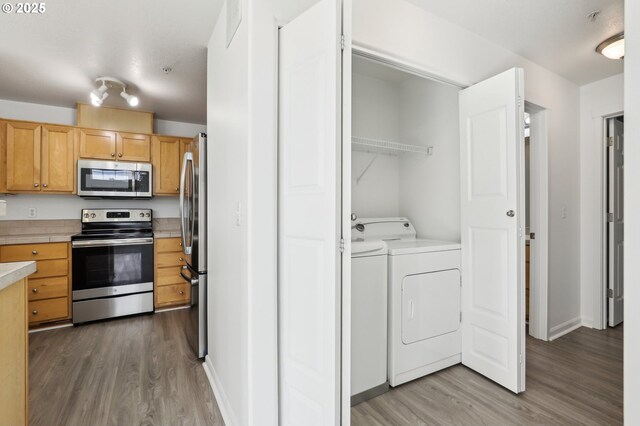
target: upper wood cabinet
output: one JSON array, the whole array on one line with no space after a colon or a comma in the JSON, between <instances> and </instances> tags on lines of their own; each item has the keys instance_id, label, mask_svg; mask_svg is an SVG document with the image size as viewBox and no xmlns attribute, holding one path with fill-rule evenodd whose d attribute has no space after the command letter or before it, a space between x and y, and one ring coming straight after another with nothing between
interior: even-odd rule
<instances>
[{"instance_id":1,"label":"upper wood cabinet","mask_svg":"<svg viewBox=\"0 0 640 426\"><path fill-rule=\"evenodd\" d=\"M84 158L115 160L116 154L116 132L93 129L79 129L79 157Z\"/></svg>"},{"instance_id":2,"label":"upper wood cabinet","mask_svg":"<svg viewBox=\"0 0 640 426\"><path fill-rule=\"evenodd\" d=\"M39 191L40 187L40 170L41 140L41 124L24 122L6 122L4 126L5 130L7 173L6 181L7 191Z\"/></svg>"},{"instance_id":3,"label":"upper wood cabinet","mask_svg":"<svg viewBox=\"0 0 640 426\"><path fill-rule=\"evenodd\" d=\"M151 147L149 135L142 134L118 133L117 138L116 148L118 160L146 162L150 161Z\"/></svg>"},{"instance_id":4,"label":"upper wood cabinet","mask_svg":"<svg viewBox=\"0 0 640 426\"><path fill-rule=\"evenodd\" d=\"M188 150L190 140L174 137L155 135L152 139L154 178L154 195L178 195L180 187L180 175L184 153Z\"/></svg>"},{"instance_id":5,"label":"upper wood cabinet","mask_svg":"<svg viewBox=\"0 0 640 426\"><path fill-rule=\"evenodd\" d=\"M72 193L74 189L74 167L75 159L74 152L75 134L73 128L64 126L55 126L36 123L10 121L2 124L2 131L6 147L6 192L51 192Z\"/></svg>"},{"instance_id":6,"label":"upper wood cabinet","mask_svg":"<svg viewBox=\"0 0 640 426\"><path fill-rule=\"evenodd\" d=\"M148 135L113 132L109 131L93 129L80 129L79 157L84 158L113 160L147 162L150 161L150 138Z\"/></svg>"},{"instance_id":7,"label":"upper wood cabinet","mask_svg":"<svg viewBox=\"0 0 640 426\"><path fill-rule=\"evenodd\" d=\"M75 187L75 131L72 127L60 126L42 125L41 154L41 190L45 192L73 192Z\"/></svg>"}]
</instances>

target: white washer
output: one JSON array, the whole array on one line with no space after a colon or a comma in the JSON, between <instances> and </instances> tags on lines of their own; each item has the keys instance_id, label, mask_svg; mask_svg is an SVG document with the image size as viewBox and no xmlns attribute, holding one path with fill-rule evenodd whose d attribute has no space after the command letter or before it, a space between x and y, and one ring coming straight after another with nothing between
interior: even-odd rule
<instances>
[{"instance_id":1,"label":"white washer","mask_svg":"<svg viewBox=\"0 0 640 426\"><path fill-rule=\"evenodd\" d=\"M387 374L387 281L388 272L387 249L385 242L380 239L370 241L353 241L351 255L352 259L351 302L351 384L352 406L385 392L389 389Z\"/></svg>"},{"instance_id":2,"label":"white washer","mask_svg":"<svg viewBox=\"0 0 640 426\"><path fill-rule=\"evenodd\" d=\"M460 257L460 243L416 238L416 230L406 217L393 218L372 218L359 220L365 227L364 232L355 230L353 235L364 234L362 238L378 238L386 241L388 249L388 375L390 386L396 386L461 362L460 308L461 304Z\"/></svg>"}]
</instances>

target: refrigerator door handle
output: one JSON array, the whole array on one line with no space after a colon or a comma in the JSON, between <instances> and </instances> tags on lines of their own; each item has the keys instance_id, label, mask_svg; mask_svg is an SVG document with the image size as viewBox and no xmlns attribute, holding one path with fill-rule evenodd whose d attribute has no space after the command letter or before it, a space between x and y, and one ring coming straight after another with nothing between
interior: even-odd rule
<instances>
[{"instance_id":1,"label":"refrigerator door handle","mask_svg":"<svg viewBox=\"0 0 640 426\"><path fill-rule=\"evenodd\" d=\"M198 279L190 277L187 277L181 270L180 274L181 278L182 278L186 281L192 285L194 285L198 283Z\"/></svg>"},{"instance_id":2,"label":"refrigerator door handle","mask_svg":"<svg viewBox=\"0 0 640 426\"><path fill-rule=\"evenodd\" d=\"M181 230L181 236L182 246L185 254L191 254L191 246L187 246L187 237L186 233L187 229L187 225L186 220L188 219L185 215L184 206L185 208L185 195L186 187L185 189L186 179L186 170L188 162L191 161L193 164L193 154L187 151L184 155L181 173L180 186L180 208Z\"/></svg>"}]
</instances>

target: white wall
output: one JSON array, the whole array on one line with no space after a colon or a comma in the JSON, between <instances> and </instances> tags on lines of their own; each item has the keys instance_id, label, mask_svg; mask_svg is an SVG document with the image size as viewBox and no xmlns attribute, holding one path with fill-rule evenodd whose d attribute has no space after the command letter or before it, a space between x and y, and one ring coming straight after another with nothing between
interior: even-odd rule
<instances>
[{"instance_id":1,"label":"white wall","mask_svg":"<svg viewBox=\"0 0 640 426\"><path fill-rule=\"evenodd\" d=\"M581 198L580 202L581 220L580 240L581 246L580 260L581 266L581 313L584 326L600 328L600 324L594 324L594 313L603 311L594 303L596 290L603 291L603 271L606 267L603 262L603 249L605 242L605 235L603 235L603 209L606 193L603 186L603 175L607 171L603 166L605 149L604 144L604 116L622 112L624 108L624 75L620 74L580 87L580 176Z\"/></svg>"},{"instance_id":2,"label":"white wall","mask_svg":"<svg viewBox=\"0 0 640 426\"><path fill-rule=\"evenodd\" d=\"M37 211L37 219L79 219L81 208L135 207L148 208L153 209L156 218L179 217L177 197L155 197L150 200L87 200L74 195L40 195L18 194L20 195L1 196L7 203L7 216L1 220L28 220L28 208L35 207ZM0 99L0 118L44 122L65 125L76 125L76 110L72 108L67 108L30 103L10 101ZM155 120L154 124L156 133L161 134L190 137L197 133L206 131L205 125L163 120Z\"/></svg>"},{"instance_id":3,"label":"white wall","mask_svg":"<svg viewBox=\"0 0 640 426\"><path fill-rule=\"evenodd\" d=\"M580 324L580 220L579 216L580 198L579 165L576 154L579 150L579 88L573 83L461 27L457 26L407 2L395 0L354 0L354 45L370 49L401 60L449 80L465 84L475 83L516 66L523 67L525 71L525 96L528 101L550 110L549 163L549 324L552 337ZM563 206L568 210L566 219L560 218Z\"/></svg>"},{"instance_id":4,"label":"white wall","mask_svg":"<svg viewBox=\"0 0 640 426\"><path fill-rule=\"evenodd\" d=\"M8 119L32 121L44 122L53 124L68 125L76 125L76 109L55 106L13 101L0 99L0 118ZM154 133L175 136L192 137L201 132L206 132L206 126L202 124L179 122L175 121L154 119Z\"/></svg>"},{"instance_id":5,"label":"white wall","mask_svg":"<svg viewBox=\"0 0 640 426\"><path fill-rule=\"evenodd\" d=\"M460 176L458 88L417 77L402 82L400 139L402 143L434 147L433 155L405 154L400 157L400 214L407 216L415 226L419 237L455 241L460 241Z\"/></svg>"},{"instance_id":6,"label":"white wall","mask_svg":"<svg viewBox=\"0 0 640 426\"><path fill-rule=\"evenodd\" d=\"M352 81L352 132L354 136L391 141L400 141L400 86L398 82L388 81L361 74L354 73ZM371 166L357 183L356 180L377 154L359 151L353 151L352 156L352 212L356 213L358 217L389 217L403 215L400 210L399 185L399 157L394 155L379 154Z\"/></svg>"},{"instance_id":7,"label":"white wall","mask_svg":"<svg viewBox=\"0 0 640 426\"><path fill-rule=\"evenodd\" d=\"M276 71L277 29L272 2L261 0L242 0L243 19L230 46L226 46L226 4L221 13L208 46L207 124L209 140L208 162L209 248L208 341L209 351L205 364L226 425L277 425L277 351L276 208L277 204L276 121Z\"/></svg>"},{"instance_id":8,"label":"white wall","mask_svg":"<svg viewBox=\"0 0 640 426\"><path fill-rule=\"evenodd\" d=\"M624 359L624 414L625 424L630 425L640 424L640 364L637 362L640 356L640 287L637 280L640 275L640 205L640 192L637 185L640 180L640 145L636 142L640 140L640 92L640 3L636 0L625 0L625 106L624 104L625 116L632 118L625 121L625 138L627 142L625 148L625 202L625 269L624 273L625 289L625 308Z\"/></svg>"}]
</instances>

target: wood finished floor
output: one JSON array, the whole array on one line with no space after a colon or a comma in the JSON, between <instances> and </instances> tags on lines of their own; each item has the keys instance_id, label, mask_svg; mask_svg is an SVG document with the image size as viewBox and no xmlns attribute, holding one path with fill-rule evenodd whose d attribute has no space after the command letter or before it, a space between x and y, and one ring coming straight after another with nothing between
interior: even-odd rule
<instances>
[{"instance_id":1,"label":"wood finished floor","mask_svg":"<svg viewBox=\"0 0 640 426\"><path fill-rule=\"evenodd\" d=\"M158 314L138 316L31 334L29 353L29 418L31 426L73 426L194 425L220 425L224 424L201 363L193 354L182 331L189 311L178 310Z\"/></svg>"},{"instance_id":2,"label":"wood finished floor","mask_svg":"<svg viewBox=\"0 0 640 426\"><path fill-rule=\"evenodd\" d=\"M387 393L353 407L351 412L352 426L395 425L586 425L623 425L623 326L603 331L581 328L553 342L545 342L527 338L527 358L526 393L515 395L466 367L459 365L395 388Z\"/></svg>"}]
</instances>

